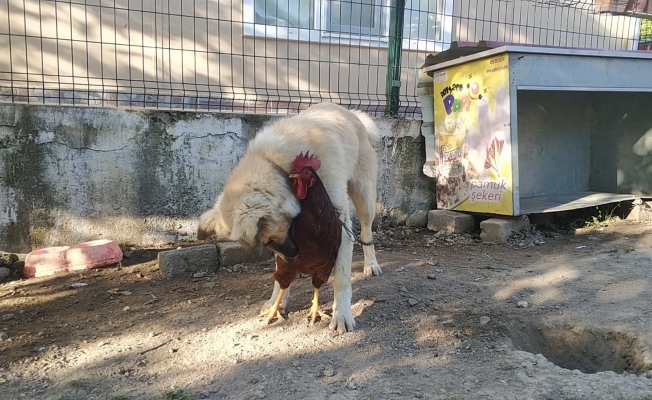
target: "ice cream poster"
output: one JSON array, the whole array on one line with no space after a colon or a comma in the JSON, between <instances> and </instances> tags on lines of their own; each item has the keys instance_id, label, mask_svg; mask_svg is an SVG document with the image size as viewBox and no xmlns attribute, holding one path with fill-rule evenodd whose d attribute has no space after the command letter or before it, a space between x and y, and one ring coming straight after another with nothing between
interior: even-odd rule
<instances>
[{"instance_id":1,"label":"ice cream poster","mask_svg":"<svg viewBox=\"0 0 652 400\"><path fill-rule=\"evenodd\" d=\"M512 166L510 138L509 72L507 53L433 73L436 153L435 166L437 173L437 208L507 215L513 215L512 182Z\"/></svg>"}]
</instances>

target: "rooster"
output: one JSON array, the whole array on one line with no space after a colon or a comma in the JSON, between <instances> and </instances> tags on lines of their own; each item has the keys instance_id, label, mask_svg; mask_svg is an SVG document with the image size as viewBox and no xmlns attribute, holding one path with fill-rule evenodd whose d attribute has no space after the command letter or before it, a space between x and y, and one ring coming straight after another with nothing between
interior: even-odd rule
<instances>
[{"instance_id":1,"label":"rooster","mask_svg":"<svg viewBox=\"0 0 652 400\"><path fill-rule=\"evenodd\" d=\"M319 290L322 285L327 282L335 265L342 238L342 223L321 180L316 172L321 167L321 162L314 154L310 155L308 150L305 155L301 152L295 159L291 165L292 191L301 204L301 212L293 221L290 233L298 251L297 257L291 260L287 260L276 254L277 269L272 277L279 283L280 291L276 300L270 308L262 312L260 316L267 315L269 324L276 318L284 319L279 312L281 308L281 302L284 292L299 274L311 275L314 292L311 310L308 317L313 325L317 318L330 318L319 309Z\"/></svg>"}]
</instances>

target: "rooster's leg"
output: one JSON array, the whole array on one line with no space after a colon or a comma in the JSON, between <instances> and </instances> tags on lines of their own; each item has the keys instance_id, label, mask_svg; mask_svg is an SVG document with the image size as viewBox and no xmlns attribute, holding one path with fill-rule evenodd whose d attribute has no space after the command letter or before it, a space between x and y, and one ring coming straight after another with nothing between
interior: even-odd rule
<instances>
[{"instance_id":1,"label":"rooster's leg","mask_svg":"<svg viewBox=\"0 0 652 400\"><path fill-rule=\"evenodd\" d=\"M280 289L279 293L276 300L272 306L268 309L261 312L260 316L267 316L268 318L267 323L270 324L275 318L284 319L279 310L283 308L281 305L282 300L285 289Z\"/></svg>"},{"instance_id":2,"label":"rooster's leg","mask_svg":"<svg viewBox=\"0 0 652 400\"><path fill-rule=\"evenodd\" d=\"M311 320L311 325L313 325L318 317L322 318L323 319L330 319L330 317L319 309L319 305L318 301L319 295L319 290L318 288L314 288L314 295L313 297L311 310L308 316Z\"/></svg>"}]
</instances>

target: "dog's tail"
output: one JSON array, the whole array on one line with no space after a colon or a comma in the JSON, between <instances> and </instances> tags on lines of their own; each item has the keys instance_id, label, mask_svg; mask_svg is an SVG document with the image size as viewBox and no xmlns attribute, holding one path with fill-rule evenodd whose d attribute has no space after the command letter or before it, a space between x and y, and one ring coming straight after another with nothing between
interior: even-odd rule
<instances>
[{"instance_id":1,"label":"dog's tail","mask_svg":"<svg viewBox=\"0 0 652 400\"><path fill-rule=\"evenodd\" d=\"M367 132L370 143L373 144L377 143L380 140L381 136L377 126L372 119L368 114L358 110L353 110L353 112L358 118L362 123L364 125Z\"/></svg>"}]
</instances>

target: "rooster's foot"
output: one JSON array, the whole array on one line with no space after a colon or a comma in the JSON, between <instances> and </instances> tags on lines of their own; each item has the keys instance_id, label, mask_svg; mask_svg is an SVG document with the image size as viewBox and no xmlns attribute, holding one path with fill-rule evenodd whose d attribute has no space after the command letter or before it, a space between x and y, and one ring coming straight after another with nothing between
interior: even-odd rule
<instances>
[{"instance_id":1,"label":"rooster's foot","mask_svg":"<svg viewBox=\"0 0 652 400\"><path fill-rule=\"evenodd\" d=\"M282 306L277 309L275 311L273 306L268 309L262 312L259 316L262 317L267 316L267 324L271 324L275 319L284 320L286 320L285 319L281 313Z\"/></svg>"},{"instance_id":2,"label":"rooster's foot","mask_svg":"<svg viewBox=\"0 0 652 400\"><path fill-rule=\"evenodd\" d=\"M274 319L285 320L285 319L280 312L283 308L281 304L282 298L285 291L284 289L281 289L276 300L273 305L269 308L261 312L260 317L267 316L267 324L271 324L274 320Z\"/></svg>"},{"instance_id":3,"label":"rooster's foot","mask_svg":"<svg viewBox=\"0 0 652 400\"><path fill-rule=\"evenodd\" d=\"M318 317L324 320L331 318L319 309L319 301L318 303L319 295L319 288L314 288L314 294L312 302L312 306L309 315L308 313L308 318L311 319L311 325L313 325Z\"/></svg>"},{"instance_id":4,"label":"rooster's foot","mask_svg":"<svg viewBox=\"0 0 652 400\"><path fill-rule=\"evenodd\" d=\"M317 319L318 318L319 318L323 320L329 320L332 318L317 307L313 307L309 313L307 317L307 318L311 320L309 325L314 325Z\"/></svg>"}]
</instances>

